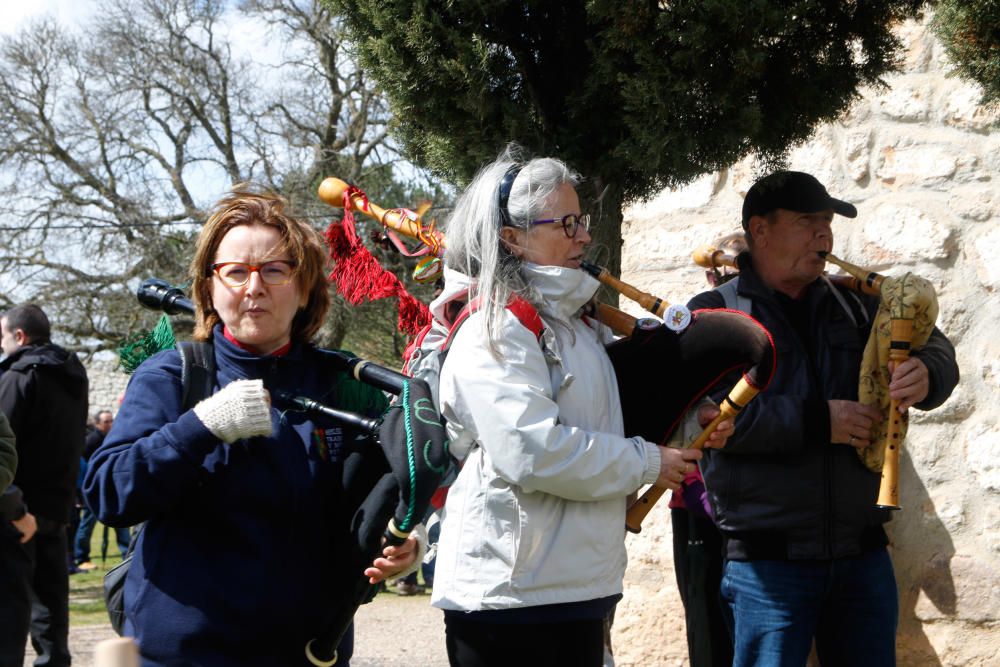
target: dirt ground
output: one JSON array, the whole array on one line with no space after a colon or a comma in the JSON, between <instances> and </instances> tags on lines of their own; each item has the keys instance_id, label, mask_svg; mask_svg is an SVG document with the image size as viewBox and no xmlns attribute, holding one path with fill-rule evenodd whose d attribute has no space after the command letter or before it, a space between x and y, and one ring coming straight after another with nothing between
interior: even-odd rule
<instances>
[{"instance_id":1,"label":"dirt ground","mask_svg":"<svg viewBox=\"0 0 1000 667\"><path fill-rule=\"evenodd\" d=\"M406 597L398 596L392 593L382 593L372 603L362 606L355 618L356 624L355 654L351 662L352 667L447 667L442 612L431 607L429 594ZM70 645L74 667L93 667L93 648L99 641L116 636L108 625L70 628ZM24 667L31 667L35 655L29 644Z\"/></svg>"}]
</instances>

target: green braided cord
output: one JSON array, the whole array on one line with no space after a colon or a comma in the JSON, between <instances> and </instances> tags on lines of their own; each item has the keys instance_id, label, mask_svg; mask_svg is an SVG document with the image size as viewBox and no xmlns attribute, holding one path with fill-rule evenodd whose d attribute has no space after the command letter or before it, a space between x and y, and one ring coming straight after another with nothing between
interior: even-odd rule
<instances>
[{"instance_id":1,"label":"green braided cord","mask_svg":"<svg viewBox=\"0 0 1000 667\"><path fill-rule=\"evenodd\" d=\"M404 425L406 433L407 452L410 477L410 497L407 512L403 526L398 526L399 530L403 532L408 532L412 529L413 523L414 506L413 499L416 489L415 452L411 422L411 417L409 399L409 381L404 381L401 401L403 408Z\"/></svg>"},{"instance_id":2,"label":"green braided cord","mask_svg":"<svg viewBox=\"0 0 1000 667\"><path fill-rule=\"evenodd\" d=\"M175 348L176 342L169 317L164 314L151 332L141 332L128 336L118 347L118 353L121 367L128 374L133 373L143 361L161 351Z\"/></svg>"}]
</instances>

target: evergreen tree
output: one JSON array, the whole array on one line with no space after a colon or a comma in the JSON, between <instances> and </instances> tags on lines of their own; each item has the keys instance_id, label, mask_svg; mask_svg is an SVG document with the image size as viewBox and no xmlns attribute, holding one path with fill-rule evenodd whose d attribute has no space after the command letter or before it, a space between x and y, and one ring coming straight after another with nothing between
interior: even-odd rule
<instances>
[{"instance_id":1,"label":"evergreen tree","mask_svg":"<svg viewBox=\"0 0 1000 667\"><path fill-rule=\"evenodd\" d=\"M891 31L898 22L917 13L923 0L873 0L842 2L819 0L562 0L326 0L344 16L365 66L389 97L396 134L410 157L456 183L465 182L509 141L517 141L535 154L561 156L588 179L581 203L598 217L594 240L606 249L600 260L614 273L619 269L622 204L726 166L752 153L772 165L790 146L807 138L817 124L835 119L850 106L860 86L876 84L894 66L899 43Z\"/></svg>"},{"instance_id":2,"label":"evergreen tree","mask_svg":"<svg viewBox=\"0 0 1000 667\"><path fill-rule=\"evenodd\" d=\"M1000 0L943 0L937 4L934 22L935 27L948 55L957 66L959 74L980 84L983 88L983 102L995 104L1000 103Z\"/></svg>"}]
</instances>

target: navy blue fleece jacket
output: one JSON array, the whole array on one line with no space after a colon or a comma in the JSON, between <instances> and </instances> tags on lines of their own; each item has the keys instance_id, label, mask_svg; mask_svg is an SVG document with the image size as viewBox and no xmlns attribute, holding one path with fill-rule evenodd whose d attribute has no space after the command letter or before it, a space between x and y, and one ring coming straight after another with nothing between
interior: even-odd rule
<instances>
[{"instance_id":1,"label":"navy blue fleece jacket","mask_svg":"<svg viewBox=\"0 0 1000 667\"><path fill-rule=\"evenodd\" d=\"M86 500L102 522L118 527L145 522L125 587L126 632L138 638L144 665L292 665L304 663L304 642L315 635L335 593L333 579L348 538L349 511L343 502L342 461L348 452L364 444L340 426L295 412L283 412L275 390L283 389L339 408L356 409L337 394L335 374L319 349L295 344L286 356L261 358L228 342L218 327L214 333L217 388L239 379L261 378L272 397L273 435L223 443L207 430L192 410L181 412L181 358L175 350L159 353L142 364L130 382L112 430L91 459L84 485ZM369 415L381 412L385 399L378 391L361 389Z\"/></svg>"}]
</instances>

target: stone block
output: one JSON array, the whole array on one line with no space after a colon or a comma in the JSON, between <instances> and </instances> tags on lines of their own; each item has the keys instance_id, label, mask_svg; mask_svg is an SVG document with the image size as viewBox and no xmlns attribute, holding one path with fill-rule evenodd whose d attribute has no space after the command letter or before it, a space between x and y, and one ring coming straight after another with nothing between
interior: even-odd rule
<instances>
[{"instance_id":1,"label":"stone block","mask_svg":"<svg viewBox=\"0 0 1000 667\"><path fill-rule=\"evenodd\" d=\"M696 247L710 241L714 236L705 237L703 226L692 223L681 229L666 223L667 218L661 218L658 222L651 224L647 222L643 227L645 233L627 238L622 255L622 274L633 274L640 271L661 272L674 269L690 270L694 265L690 255Z\"/></svg>"},{"instance_id":2,"label":"stone block","mask_svg":"<svg viewBox=\"0 0 1000 667\"><path fill-rule=\"evenodd\" d=\"M965 447L967 464L972 474L969 482L982 491L993 494L1000 492L1000 427L995 419L978 422L967 431Z\"/></svg>"},{"instance_id":3,"label":"stone block","mask_svg":"<svg viewBox=\"0 0 1000 667\"><path fill-rule=\"evenodd\" d=\"M876 93L870 89L861 89L861 96L856 100L850 106L839 119L839 123L845 127L857 127L870 120L873 114L872 106L877 97Z\"/></svg>"},{"instance_id":4,"label":"stone block","mask_svg":"<svg viewBox=\"0 0 1000 667\"><path fill-rule=\"evenodd\" d=\"M990 134L979 138L978 147L983 170L995 177L1000 171L1000 132L993 132ZM997 189L993 188L994 193Z\"/></svg>"},{"instance_id":5,"label":"stone block","mask_svg":"<svg viewBox=\"0 0 1000 667\"><path fill-rule=\"evenodd\" d=\"M921 590L914 611L917 617L924 622L943 620L956 615L964 621L975 623L995 622L1000 611L1000 583L994 574L999 563L991 564L988 560L965 554L956 554L949 559L939 556L931 559L926 563L919 579ZM949 608L952 599L953 610Z\"/></svg>"},{"instance_id":6,"label":"stone block","mask_svg":"<svg viewBox=\"0 0 1000 667\"><path fill-rule=\"evenodd\" d=\"M957 299L943 298L939 289L939 313L936 325L940 330L946 334L953 344L957 346L975 326L976 322L968 316L969 309L962 307L958 307ZM962 349L958 349L957 354L961 367L962 359ZM978 305L971 310L979 311Z\"/></svg>"},{"instance_id":7,"label":"stone block","mask_svg":"<svg viewBox=\"0 0 1000 667\"><path fill-rule=\"evenodd\" d=\"M938 120L947 125L974 132L988 132L1000 119L1000 109L987 106L982 104L982 88L976 84L952 79L953 85L943 93L937 105Z\"/></svg>"},{"instance_id":8,"label":"stone block","mask_svg":"<svg viewBox=\"0 0 1000 667\"><path fill-rule=\"evenodd\" d=\"M933 89L929 83L921 83L919 79L915 79L908 77L902 77L886 93L878 98L875 103L880 114L894 121L901 122L919 122L930 118Z\"/></svg>"},{"instance_id":9,"label":"stone block","mask_svg":"<svg viewBox=\"0 0 1000 667\"><path fill-rule=\"evenodd\" d=\"M936 517L951 535L966 525L966 509L960 497L943 493L936 493L942 498L936 510ZM939 490L935 488L935 492Z\"/></svg>"},{"instance_id":10,"label":"stone block","mask_svg":"<svg viewBox=\"0 0 1000 667\"><path fill-rule=\"evenodd\" d=\"M959 422L970 416L975 409L975 397L969 388L960 383L955 389L952 394L944 404L931 411L911 410L910 415L910 424L916 424L950 422Z\"/></svg>"},{"instance_id":11,"label":"stone block","mask_svg":"<svg viewBox=\"0 0 1000 667\"><path fill-rule=\"evenodd\" d=\"M929 33L925 24L912 21L907 21L898 26L895 32L903 45L903 58L900 70L905 73L919 73L926 72L933 56L933 39Z\"/></svg>"},{"instance_id":12,"label":"stone block","mask_svg":"<svg viewBox=\"0 0 1000 667\"><path fill-rule=\"evenodd\" d=\"M883 183L892 185L896 188L906 185L929 186L940 185L954 177L958 169L959 163L953 148L936 145L886 145L881 150L881 160L875 174Z\"/></svg>"},{"instance_id":13,"label":"stone block","mask_svg":"<svg viewBox=\"0 0 1000 667\"><path fill-rule=\"evenodd\" d=\"M919 207L883 203L867 214L863 226L863 237L867 242L862 253L870 263L881 264L916 258L926 261L945 259L949 253L948 245L953 231L943 222L928 215Z\"/></svg>"},{"instance_id":14,"label":"stone block","mask_svg":"<svg viewBox=\"0 0 1000 667\"><path fill-rule=\"evenodd\" d=\"M995 390L1000 390L1000 361L995 358L991 359L987 358L988 360L982 366L982 377L987 386Z\"/></svg>"},{"instance_id":15,"label":"stone block","mask_svg":"<svg viewBox=\"0 0 1000 667\"><path fill-rule=\"evenodd\" d=\"M977 237L972 245L976 256L974 263L977 275L982 285L993 291L1000 289L1000 246L1000 228L995 228Z\"/></svg>"},{"instance_id":16,"label":"stone block","mask_svg":"<svg viewBox=\"0 0 1000 667\"><path fill-rule=\"evenodd\" d=\"M855 183L860 183L869 177L869 164L871 160L872 130L866 128L845 132L842 140L844 156L847 167L847 174Z\"/></svg>"},{"instance_id":17,"label":"stone block","mask_svg":"<svg viewBox=\"0 0 1000 667\"><path fill-rule=\"evenodd\" d=\"M741 204L747 192L756 180L763 175L758 169L758 165L751 159L747 158L732 166L729 170L726 189L729 193L728 200L734 200L734 194L739 204L735 209L738 221Z\"/></svg>"},{"instance_id":18,"label":"stone block","mask_svg":"<svg viewBox=\"0 0 1000 667\"><path fill-rule=\"evenodd\" d=\"M705 206L709 203L716 191L721 179L721 172L716 172L698 178L687 184L676 188L669 188L665 189L651 199L629 206L624 213L627 218L639 219L668 214L681 209L697 209Z\"/></svg>"},{"instance_id":19,"label":"stone block","mask_svg":"<svg viewBox=\"0 0 1000 667\"><path fill-rule=\"evenodd\" d=\"M952 191L948 203L948 208L955 214L965 219L977 222L983 222L1000 214L1000 206L998 206L997 196L992 188L988 187L984 189L981 185L966 186Z\"/></svg>"},{"instance_id":20,"label":"stone block","mask_svg":"<svg viewBox=\"0 0 1000 667\"><path fill-rule=\"evenodd\" d=\"M842 192L843 188L838 187L840 179L840 174L837 168L838 164L837 155L833 142L833 133L829 127L823 127L818 130L811 140L789 151L789 169L803 171L812 174L832 192Z\"/></svg>"}]
</instances>

